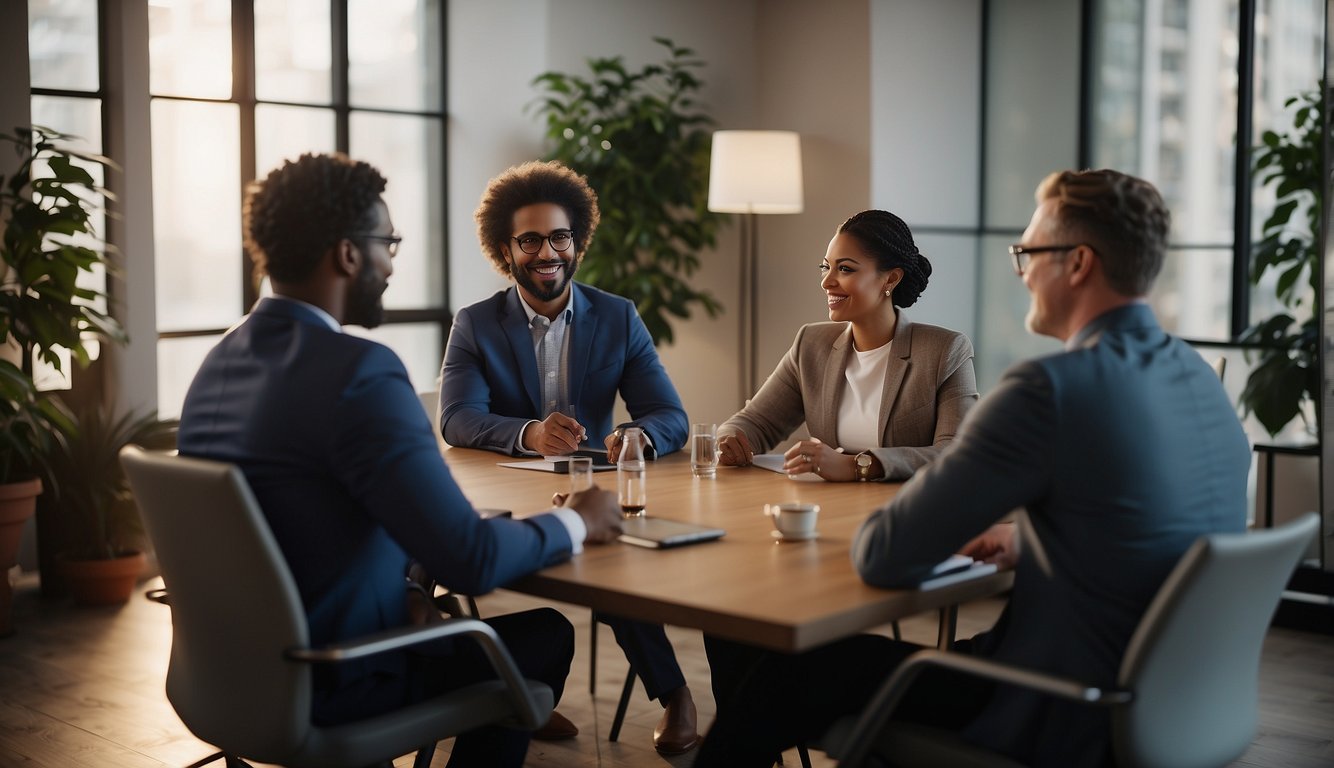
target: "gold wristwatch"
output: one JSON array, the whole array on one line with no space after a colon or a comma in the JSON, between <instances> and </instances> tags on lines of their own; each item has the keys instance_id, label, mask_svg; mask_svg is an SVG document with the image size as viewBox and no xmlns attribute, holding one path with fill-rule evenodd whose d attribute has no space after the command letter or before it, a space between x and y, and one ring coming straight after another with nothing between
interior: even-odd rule
<instances>
[{"instance_id":1,"label":"gold wristwatch","mask_svg":"<svg viewBox=\"0 0 1334 768\"><path fill-rule=\"evenodd\" d=\"M856 455L855 459L857 480L861 482L866 482L870 480L870 474L873 460L869 451L864 451Z\"/></svg>"}]
</instances>

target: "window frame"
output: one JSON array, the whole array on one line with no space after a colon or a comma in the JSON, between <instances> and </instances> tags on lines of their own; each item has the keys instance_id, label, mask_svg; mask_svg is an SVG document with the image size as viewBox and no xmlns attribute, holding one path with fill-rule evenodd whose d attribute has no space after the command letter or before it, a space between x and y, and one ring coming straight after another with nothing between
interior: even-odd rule
<instances>
[{"instance_id":1,"label":"window frame","mask_svg":"<svg viewBox=\"0 0 1334 768\"><path fill-rule=\"evenodd\" d=\"M438 172L443 180L448 178L448 16L446 0L439 0L440 105L438 110L415 110L374 107L353 107L350 101L348 25L348 0L330 0L331 90L328 103L258 99L256 83L256 54L254 0L231 0L232 53L232 93L229 99L216 99L149 94L149 103L159 100L236 105L239 113L239 136L240 154L238 172L243 197L247 185L258 177L256 109L260 105L329 109L334 115L335 151L350 155L350 118L356 113L417 117L440 122L441 151ZM386 308L382 325L409 324L433 324L439 327L440 348L438 352L442 359L453 317L449 302L450 273L448 247L449 237L448 184L441 184L439 208L430 211L438 220L441 236L440 305L405 308ZM260 297L253 263L241 248L240 261L243 312L247 314ZM200 328L157 331L158 340L221 336L228 328Z\"/></svg>"}]
</instances>

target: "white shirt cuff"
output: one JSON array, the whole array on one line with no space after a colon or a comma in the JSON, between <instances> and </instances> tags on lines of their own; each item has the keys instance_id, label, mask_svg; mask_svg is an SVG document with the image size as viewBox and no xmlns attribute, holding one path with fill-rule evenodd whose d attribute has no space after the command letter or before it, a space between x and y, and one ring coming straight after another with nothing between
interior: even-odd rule
<instances>
[{"instance_id":1,"label":"white shirt cuff","mask_svg":"<svg viewBox=\"0 0 1334 768\"><path fill-rule=\"evenodd\" d=\"M514 448L516 453L520 455L527 455L532 456L541 454L528 450L524 446L523 437L528 427L539 422L535 420L530 420L523 426L518 434Z\"/></svg>"},{"instance_id":2,"label":"white shirt cuff","mask_svg":"<svg viewBox=\"0 0 1334 768\"><path fill-rule=\"evenodd\" d=\"M587 535L587 528L581 516L574 509L567 507L556 507L549 510L565 527L571 540L572 546L572 555L580 554L583 549L583 543Z\"/></svg>"}]
</instances>

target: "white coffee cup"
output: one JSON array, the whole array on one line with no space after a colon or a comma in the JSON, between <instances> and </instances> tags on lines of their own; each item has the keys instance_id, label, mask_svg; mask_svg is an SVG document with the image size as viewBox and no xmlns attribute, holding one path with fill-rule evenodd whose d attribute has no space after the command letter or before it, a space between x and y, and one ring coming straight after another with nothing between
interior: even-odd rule
<instances>
[{"instance_id":1,"label":"white coffee cup","mask_svg":"<svg viewBox=\"0 0 1334 768\"><path fill-rule=\"evenodd\" d=\"M803 502L784 502L782 503L765 505L763 513L771 519L778 535L784 539L797 540L813 538L816 534L816 524L820 508L818 504Z\"/></svg>"}]
</instances>

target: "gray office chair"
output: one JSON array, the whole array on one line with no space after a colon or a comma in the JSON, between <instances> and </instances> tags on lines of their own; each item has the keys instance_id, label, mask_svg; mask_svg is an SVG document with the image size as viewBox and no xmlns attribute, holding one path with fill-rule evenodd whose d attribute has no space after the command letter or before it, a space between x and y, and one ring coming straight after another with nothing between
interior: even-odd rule
<instances>
[{"instance_id":1,"label":"gray office chair","mask_svg":"<svg viewBox=\"0 0 1334 768\"><path fill-rule=\"evenodd\" d=\"M1013 761L959 741L952 733L915 725L889 722L893 711L918 673L932 665L980 676L1108 710L1116 763L1123 766L1186 768L1226 765L1251 744L1256 727L1258 667L1263 641L1285 585L1318 527L1318 515L1309 513L1285 526L1242 534L1218 534L1201 537L1183 556L1147 609L1126 650L1114 689L1104 690L1078 682L961 654L925 650L911 656L889 679L859 718L839 721L820 741L841 766L865 766L871 757L893 766L1015 766Z\"/></svg>"},{"instance_id":2,"label":"gray office chair","mask_svg":"<svg viewBox=\"0 0 1334 768\"><path fill-rule=\"evenodd\" d=\"M548 686L524 679L491 626L469 618L395 629L325 648L310 648L305 613L292 576L242 473L233 465L146 451L131 445L120 456L156 552L169 596L174 630L166 685L169 700L192 734L222 750L196 766L224 757L229 767L246 765L242 759L301 768L305 766L332 768L388 764L393 758L417 750L417 768L429 765L436 741L495 722L532 730L546 721L554 703ZM312 664L335 664L454 635L471 637L483 648L500 679L471 686L384 714L337 726L318 726L311 724Z\"/></svg>"}]
</instances>

